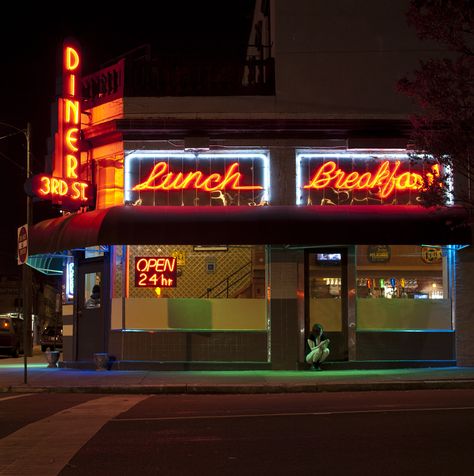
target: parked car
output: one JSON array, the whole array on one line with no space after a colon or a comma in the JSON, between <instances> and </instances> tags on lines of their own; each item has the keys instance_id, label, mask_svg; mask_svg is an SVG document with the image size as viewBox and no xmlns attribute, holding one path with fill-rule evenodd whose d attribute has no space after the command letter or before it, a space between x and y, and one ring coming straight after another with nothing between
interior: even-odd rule
<instances>
[{"instance_id":1,"label":"parked car","mask_svg":"<svg viewBox=\"0 0 474 476\"><path fill-rule=\"evenodd\" d=\"M19 354L23 352L22 341L23 320L17 316L10 314L2 314L0 317L0 354L5 354L14 357L18 357Z\"/></svg>"},{"instance_id":2,"label":"parked car","mask_svg":"<svg viewBox=\"0 0 474 476\"><path fill-rule=\"evenodd\" d=\"M63 342L62 327L47 326L42 332L40 338L40 342L41 350L44 352L49 349L50 350L62 350L63 346Z\"/></svg>"}]
</instances>

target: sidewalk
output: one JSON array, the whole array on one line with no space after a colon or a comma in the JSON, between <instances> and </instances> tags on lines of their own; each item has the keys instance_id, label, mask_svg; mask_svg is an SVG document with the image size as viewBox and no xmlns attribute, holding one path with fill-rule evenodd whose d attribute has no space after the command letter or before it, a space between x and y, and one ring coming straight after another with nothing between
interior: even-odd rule
<instances>
[{"instance_id":1,"label":"sidewalk","mask_svg":"<svg viewBox=\"0 0 474 476\"><path fill-rule=\"evenodd\" d=\"M24 385L24 374L23 359L0 359L0 392L56 392L153 394L190 393L196 394L211 393L286 393L311 392L431 389L474 389L474 367L464 368L457 367L362 370L337 370L317 372L305 371L117 371L104 371L52 368L48 368L43 355L36 355L28 359L28 383Z\"/></svg>"}]
</instances>

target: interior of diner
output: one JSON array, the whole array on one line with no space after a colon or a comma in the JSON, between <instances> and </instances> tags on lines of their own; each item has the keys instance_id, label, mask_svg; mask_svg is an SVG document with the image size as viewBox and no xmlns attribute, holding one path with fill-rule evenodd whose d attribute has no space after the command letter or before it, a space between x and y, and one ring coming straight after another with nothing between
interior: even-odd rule
<instances>
[{"instance_id":1,"label":"interior of diner","mask_svg":"<svg viewBox=\"0 0 474 476\"><path fill-rule=\"evenodd\" d=\"M355 251L355 283L347 283L347 289L355 289L357 330L452 330L450 279L450 266L451 254L435 246L399 245L358 245ZM343 320L339 300L343 297L344 289L343 283L345 271L341 255L337 253L316 253L309 254L309 304L310 325L319 321L329 331L341 331Z\"/></svg>"}]
</instances>

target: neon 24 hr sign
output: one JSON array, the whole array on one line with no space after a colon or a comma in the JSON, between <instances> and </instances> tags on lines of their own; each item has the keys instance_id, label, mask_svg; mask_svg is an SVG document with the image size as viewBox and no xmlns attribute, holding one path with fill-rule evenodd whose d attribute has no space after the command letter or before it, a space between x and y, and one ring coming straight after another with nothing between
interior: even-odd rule
<instances>
[{"instance_id":1,"label":"neon 24 hr sign","mask_svg":"<svg viewBox=\"0 0 474 476\"><path fill-rule=\"evenodd\" d=\"M177 287L177 259L174 257L135 257L135 287Z\"/></svg>"}]
</instances>

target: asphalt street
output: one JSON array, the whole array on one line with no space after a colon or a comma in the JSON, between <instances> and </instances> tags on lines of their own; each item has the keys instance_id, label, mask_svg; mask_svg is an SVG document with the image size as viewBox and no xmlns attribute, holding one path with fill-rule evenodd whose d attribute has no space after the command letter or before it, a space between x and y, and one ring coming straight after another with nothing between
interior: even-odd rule
<instances>
[{"instance_id":1,"label":"asphalt street","mask_svg":"<svg viewBox=\"0 0 474 476\"><path fill-rule=\"evenodd\" d=\"M364 392L345 392L308 394L238 395L152 395L28 394L3 394L0 399L0 475L20 474L51 475L156 475L215 474L240 475L244 474L301 475L312 472L336 475L472 475L472 442L474 438L474 390L422 390L418 391Z\"/></svg>"}]
</instances>

